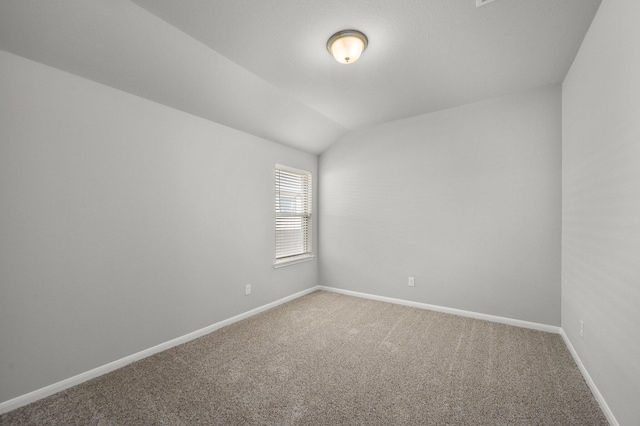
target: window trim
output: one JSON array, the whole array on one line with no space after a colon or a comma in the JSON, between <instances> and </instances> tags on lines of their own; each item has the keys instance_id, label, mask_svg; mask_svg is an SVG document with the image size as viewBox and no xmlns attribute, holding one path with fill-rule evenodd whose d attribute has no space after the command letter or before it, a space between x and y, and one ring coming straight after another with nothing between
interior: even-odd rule
<instances>
[{"instance_id":1,"label":"window trim","mask_svg":"<svg viewBox=\"0 0 640 426\"><path fill-rule=\"evenodd\" d=\"M273 268L279 268L313 260L317 257L313 252L313 215L313 200L314 196L313 191L313 173L308 170L299 169L292 167L276 163L274 170L274 177L277 176L278 171L282 171L300 175L304 175L309 176L310 182L309 193L309 211L308 215L309 223L307 230L310 242L306 249L310 250L300 254L277 258L277 249L274 245L274 259ZM274 237L277 237L277 224L278 212L274 209ZM278 189L277 180L274 183L274 203L276 203Z\"/></svg>"},{"instance_id":2,"label":"window trim","mask_svg":"<svg viewBox=\"0 0 640 426\"><path fill-rule=\"evenodd\" d=\"M303 255L295 256L279 259L274 262L273 267L276 269L296 264L307 262L315 259L316 256L312 254L305 254Z\"/></svg>"}]
</instances>

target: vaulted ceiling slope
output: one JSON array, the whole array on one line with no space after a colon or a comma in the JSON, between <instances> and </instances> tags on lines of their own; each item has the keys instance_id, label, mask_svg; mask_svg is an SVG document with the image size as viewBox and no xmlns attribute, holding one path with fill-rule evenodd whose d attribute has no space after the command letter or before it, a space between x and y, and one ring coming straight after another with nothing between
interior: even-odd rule
<instances>
[{"instance_id":1,"label":"vaulted ceiling slope","mask_svg":"<svg viewBox=\"0 0 640 426\"><path fill-rule=\"evenodd\" d=\"M258 136L318 155L350 130L400 118L422 114L519 91L561 83L602 0L499 0L478 8L475 0L215 0L3 0L0 4L0 49L13 53ZM352 27L368 34L369 46L359 61L349 65L338 64L325 49L326 40L335 32Z\"/></svg>"}]
</instances>

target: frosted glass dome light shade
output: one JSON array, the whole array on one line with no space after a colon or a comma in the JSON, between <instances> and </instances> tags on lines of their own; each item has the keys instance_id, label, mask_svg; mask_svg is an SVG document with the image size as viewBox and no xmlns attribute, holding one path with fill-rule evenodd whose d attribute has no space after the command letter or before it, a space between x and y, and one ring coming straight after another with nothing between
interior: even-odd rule
<instances>
[{"instance_id":1,"label":"frosted glass dome light shade","mask_svg":"<svg viewBox=\"0 0 640 426\"><path fill-rule=\"evenodd\" d=\"M366 48L368 44L368 40L365 34L356 30L345 30L337 33L330 37L327 43L327 49L339 63L347 64L355 62Z\"/></svg>"}]
</instances>

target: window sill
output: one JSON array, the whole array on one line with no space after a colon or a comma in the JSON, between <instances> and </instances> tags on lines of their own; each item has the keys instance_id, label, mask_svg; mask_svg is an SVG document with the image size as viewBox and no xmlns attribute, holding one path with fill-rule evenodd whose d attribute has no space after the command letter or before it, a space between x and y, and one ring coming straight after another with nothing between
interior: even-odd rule
<instances>
[{"instance_id":1,"label":"window sill","mask_svg":"<svg viewBox=\"0 0 640 426\"><path fill-rule=\"evenodd\" d=\"M293 257L280 260L277 260L273 265L274 268L280 268L296 264L305 262L310 261L315 259L315 255L303 255L301 256Z\"/></svg>"}]
</instances>

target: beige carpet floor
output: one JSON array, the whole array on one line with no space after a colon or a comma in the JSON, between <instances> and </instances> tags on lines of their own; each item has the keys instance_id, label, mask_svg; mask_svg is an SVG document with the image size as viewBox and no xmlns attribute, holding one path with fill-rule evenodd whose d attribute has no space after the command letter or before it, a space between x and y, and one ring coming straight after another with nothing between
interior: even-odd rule
<instances>
[{"instance_id":1,"label":"beige carpet floor","mask_svg":"<svg viewBox=\"0 0 640 426\"><path fill-rule=\"evenodd\" d=\"M559 335L319 291L216 331L210 334L0 416L0 424L69 425L197 425L584 425L607 425L606 420Z\"/></svg>"}]
</instances>

